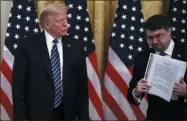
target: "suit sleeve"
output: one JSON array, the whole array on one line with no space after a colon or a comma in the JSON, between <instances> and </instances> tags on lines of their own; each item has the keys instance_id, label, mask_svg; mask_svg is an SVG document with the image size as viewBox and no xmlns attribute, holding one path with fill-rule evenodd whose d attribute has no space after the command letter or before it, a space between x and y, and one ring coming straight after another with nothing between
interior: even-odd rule
<instances>
[{"instance_id":1,"label":"suit sleeve","mask_svg":"<svg viewBox=\"0 0 187 121\"><path fill-rule=\"evenodd\" d=\"M139 76L140 78L139 72L140 68L139 70L139 61L137 61L141 59L137 58L135 60L133 72L131 81L130 81L128 90L127 95L128 101L132 104L139 105L140 104L140 100L138 104L137 101L134 100L133 91L133 90L136 86L139 80L140 80ZM141 97L142 99L144 95L142 93Z\"/></svg>"},{"instance_id":2,"label":"suit sleeve","mask_svg":"<svg viewBox=\"0 0 187 121\"><path fill-rule=\"evenodd\" d=\"M89 120L88 107L88 81L86 67L86 63L85 59L82 59L79 63L78 69L77 72L78 70L77 74L78 72L77 85L77 104L78 102L77 107L78 107L77 111L78 117L77 116L78 120Z\"/></svg>"},{"instance_id":3,"label":"suit sleeve","mask_svg":"<svg viewBox=\"0 0 187 121\"><path fill-rule=\"evenodd\" d=\"M26 89L27 71L27 60L26 45L25 41L21 41L18 45L18 47L16 51L15 56L13 67L12 80L12 86L13 104L13 119L16 120L24 120L28 119L27 115L26 104Z\"/></svg>"}]
</instances>

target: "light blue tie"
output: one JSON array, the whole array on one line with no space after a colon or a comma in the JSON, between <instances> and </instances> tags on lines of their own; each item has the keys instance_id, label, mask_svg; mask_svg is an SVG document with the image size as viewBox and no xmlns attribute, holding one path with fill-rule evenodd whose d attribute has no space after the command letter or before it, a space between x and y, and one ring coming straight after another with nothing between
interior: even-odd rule
<instances>
[{"instance_id":1,"label":"light blue tie","mask_svg":"<svg viewBox=\"0 0 187 121\"><path fill-rule=\"evenodd\" d=\"M56 107L61 103L62 95L62 88L61 75L60 60L60 59L57 47L58 40L56 39L54 40L53 41L54 44L51 51L51 65L53 77L55 92L54 107Z\"/></svg>"}]
</instances>

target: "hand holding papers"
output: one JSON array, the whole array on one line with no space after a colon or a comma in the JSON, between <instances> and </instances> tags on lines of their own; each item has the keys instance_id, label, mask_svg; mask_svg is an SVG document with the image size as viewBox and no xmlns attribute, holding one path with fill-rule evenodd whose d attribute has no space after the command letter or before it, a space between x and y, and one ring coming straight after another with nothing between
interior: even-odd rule
<instances>
[{"instance_id":1,"label":"hand holding papers","mask_svg":"<svg viewBox=\"0 0 187 121\"><path fill-rule=\"evenodd\" d=\"M154 54L150 54L150 55L146 70L144 77L147 81L148 79L148 84L152 86L151 87L148 93L154 95L158 96L169 102L171 98L173 90L174 84L175 82L179 82L180 78L183 77L186 69L186 62L181 61L166 57Z\"/></svg>"}]
</instances>

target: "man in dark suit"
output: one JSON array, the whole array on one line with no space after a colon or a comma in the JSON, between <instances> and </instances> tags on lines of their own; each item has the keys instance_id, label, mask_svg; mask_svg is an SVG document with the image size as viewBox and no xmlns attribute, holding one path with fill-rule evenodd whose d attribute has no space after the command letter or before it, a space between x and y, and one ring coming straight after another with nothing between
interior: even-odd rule
<instances>
[{"instance_id":1,"label":"man in dark suit","mask_svg":"<svg viewBox=\"0 0 187 121\"><path fill-rule=\"evenodd\" d=\"M147 51L143 52L137 56L135 60L134 69L131 82L130 81L128 92L128 100L132 103L136 105L139 105L141 100L146 93L147 95L148 101L147 120L185 120L186 116L186 107L185 103L186 91L186 84L185 82L187 78L184 79L182 76L180 82L175 84L173 92L174 93L178 96L178 99L176 99L172 98L170 102L168 102L158 97L153 95L147 94L149 90L152 87L148 83L146 79L144 79L144 75L150 53L152 53L161 54L175 59L184 60L184 58L182 58L178 57L176 53L177 49L177 45L174 42L171 37L171 25L169 21L165 16L159 15L155 15L151 17L145 22L145 28L147 36L147 40L150 45L151 48Z\"/></svg>"},{"instance_id":2,"label":"man in dark suit","mask_svg":"<svg viewBox=\"0 0 187 121\"><path fill-rule=\"evenodd\" d=\"M58 3L54 3L47 6L42 12L40 16L40 23L44 30L45 31L35 36L30 37L25 40L20 41L16 52L14 64L13 69L12 86L13 98L13 119L16 120L74 120L88 120L88 93L87 80L86 64L85 60L81 54L82 50L82 45L65 36L67 33L67 7L63 4Z\"/></svg>"}]
</instances>

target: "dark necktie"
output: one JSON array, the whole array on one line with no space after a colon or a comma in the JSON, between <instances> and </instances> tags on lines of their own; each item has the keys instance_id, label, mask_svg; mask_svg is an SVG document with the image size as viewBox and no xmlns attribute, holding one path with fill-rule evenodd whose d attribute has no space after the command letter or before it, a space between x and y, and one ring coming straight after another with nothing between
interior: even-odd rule
<instances>
[{"instance_id":1,"label":"dark necktie","mask_svg":"<svg viewBox=\"0 0 187 121\"><path fill-rule=\"evenodd\" d=\"M60 60L60 59L57 47L58 40L56 39L54 40L53 41L54 44L51 51L51 65L53 77L55 92L54 107L56 107L61 103L62 95L62 86L61 75Z\"/></svg>"},{"instance_id":2,"label":"dark necktie","mask_svg":"<svg viewBox=\"0 0 187 121\"><path fill-rule=\"evenodd\" d=\"M167 54L163 52L159 52L161 53L158 55L164 56Z\"/></svg>"}]
</instances>

